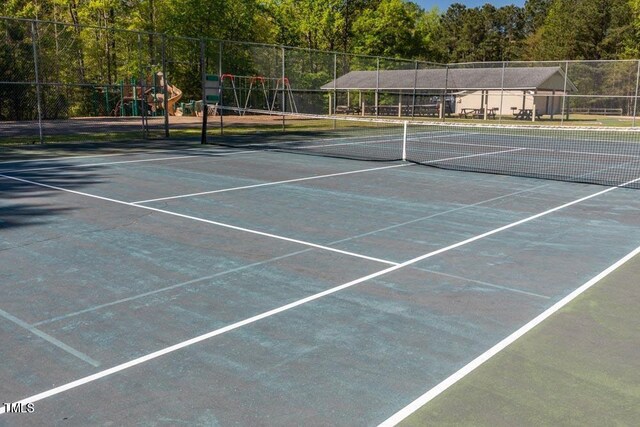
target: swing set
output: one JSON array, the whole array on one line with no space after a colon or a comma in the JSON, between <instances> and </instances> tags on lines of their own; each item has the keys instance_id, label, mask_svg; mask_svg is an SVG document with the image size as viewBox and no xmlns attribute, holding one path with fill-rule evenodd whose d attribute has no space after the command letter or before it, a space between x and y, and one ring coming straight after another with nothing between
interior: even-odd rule
<instances>
[{"instance_id":1,"label":"swing set","mask_svg":"<svg viewBox=\"0 0 640 427\"><path fill-rule=\"evenodd\" d=\"M231 74L222 74L220 80L223 90L226 89L226 93L233 92L232 104L235 104L236 109L238 115L245 115L247 110L256 109L265 110L271 112L282 111L275 109L284 103L287 110L294 113L298 112L290 83L288 78L270 78L262 76L239 76Z\"/></svg>"}]
</instances>

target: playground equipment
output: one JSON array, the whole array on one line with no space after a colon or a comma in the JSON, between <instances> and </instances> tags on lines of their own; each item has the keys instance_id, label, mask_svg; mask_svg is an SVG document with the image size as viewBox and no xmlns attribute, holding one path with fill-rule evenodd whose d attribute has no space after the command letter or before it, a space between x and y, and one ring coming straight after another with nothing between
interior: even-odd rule
<instances>
[{"instance_id":1,"label":"playground equipment","mask_svg":"<svg viewBox=\"0 0 640 427\"><path fill-rule=\"evenodd\" d=\"M104 96L104 108L96 108L98 111L103 110L113 116L139 116L144 114L148 116L163 115L159 113L165 109L165 97L164 92L165 82L163 73L159 72L153 75L153 81L149 81L144 83L137 82L135 78L131 79L129 85L122 81L116 86L109 86L99 87L97 92L102 92ZM167 91L167 110L170 116L176 115L176 106L183 94L181 90L175 86L167 83L166 85Z\"/></svg>"},{"instance_id":2,"label":"playground equipment","mask_svg":"<svg viewBox=\"0 0 640 427\"><path fill-rule=\"evenodd\" d=\"M285 95L288 99L288 103L289 107L292 112L297 113L297 109L291 88L291 86L288 78L284 77L277 80L275 91L275 95L272 102L271 111L275 110L274 109L279 94L282 98L282 102L284 102ZM282 83L282 90L281 88Z\"/></svg>"},{"instance_id":3,"label":"playground equipment","mask_svg":"<svg viewBox=\"0 0 640 427\"><path fill-rule=\"evenodd\" d=\"M223 105L234 108L237 115L244 115L251 110L281 111L281 105L285 104L287 111L297 114L298 110L288 78L272 78L261 76L240 76L232 74L221 74L220 79ZM180 103L178 109L174 107L183 94L174 86L169 86L172 90L169 98L170 106L170 113L175 110L177 115L202 116L202 100L197 101L193 100ZM219 113L218 104L208 105L208 115L215 115ZM162 94L157 94L158 99L162 100Z\"/></svg>"},{"instance_id":4,"label":"playground equipment","mask_svg":"<svg viewBox=\"0 0 640 427\"><path fill-rule=\"evenodd\" d=\"M175 86L170 85L167 81L166 85L167 91L167 110L170 116L175 115L176 109L176 105L182 96L182 91ZM159 109L164 109L164 91L156 92L155 95L151 97L152 104L156 111ZM165 82L164 77L162 72L156 73L157 82L160 88L165 88Z\"/></svg>"},{"instance_id":5,"label":"playground equipment","mask_svg":"<svg viewBox=\"0 0 640 427\"><path fill-rule=\"evenodd\" d=\"M297 113L297 108L290 83L288 78L270 78L262 76L243 76L228 74L222 74L221 79L224 105L235 107L237 114L243 115L249 110L254 109L270 111L279 111L279 107L286 98L286 106L288 111Z\"/></svg>"},{"instance_id":6,"label":"playground equipment","mask_svg":"<svg viewBox=\"0 0 640 427\"><path fill-rule=\"evenodd\" d=\"M266 83L266 79L261 76L256 76L254 77L250 77L249 82L249 87L245 101L244 110L250 107L249 106L252 94L255 85L257 90L264 96L264 102L262 105L265 110L271 110L269 103L269 96ZM256 108L252 103L251 107ZM260 97L260 93L258 94Z\"/></svg>"}]
</instances>

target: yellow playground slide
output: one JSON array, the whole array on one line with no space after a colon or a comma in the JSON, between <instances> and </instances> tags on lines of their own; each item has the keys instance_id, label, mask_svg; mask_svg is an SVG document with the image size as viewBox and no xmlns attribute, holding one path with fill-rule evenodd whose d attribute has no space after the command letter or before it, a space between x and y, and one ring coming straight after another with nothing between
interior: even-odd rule
<instances>
[{"instance_id":1,"label":"yellow playground slide","mask_svg":"<svg viewBox=\"0 0 640 427\"><path fill-rule=\"evenodd\" d=\"M182 91L174 85L167 84L167 90L168 94L167 107L169 115L174 116L176 113L176 105L182 96ZM159 107L164 105L164 95L160 93L161 94L156 94L156 101ZM158 79L158 85L163 88L164 85L164 78L163 73L159 72L157 73Z\"/></svg>"}]
</instances>

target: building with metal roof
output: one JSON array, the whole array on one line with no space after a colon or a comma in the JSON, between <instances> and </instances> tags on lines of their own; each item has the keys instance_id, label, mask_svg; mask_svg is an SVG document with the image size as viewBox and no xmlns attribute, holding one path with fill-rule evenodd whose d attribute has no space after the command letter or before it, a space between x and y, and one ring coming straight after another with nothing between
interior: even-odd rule
<instances>
[{"instance_id":1,"label":"building with metal roof","mask_svg":"<svg viewBox=\"0 0 640 427\"><path fill-rule=\"evenodd\" d=\"M359 93L358 110L362 112L368 111L381 112L386 106L378 102L383 94L395 95L398 102L392 106L400 116L407 110L430 111L424 106L435 105L415 100L446 96L453 104L447 107L447 112L462 114L473 110L472 115L484 118L493 117L497 114L506 115L517 115L524 111L530 112L521 117L535 119L537 115L557 115L562 109L562 98L565 93L577 92L577 87L566 77L561 67L500 67L498 68L449 68L405 70L351 71L322 86L323 90L349 93L355 92ZM375 92L375 99L372 106L362 105L362 92Z\"/></svg>"}]
</instances>

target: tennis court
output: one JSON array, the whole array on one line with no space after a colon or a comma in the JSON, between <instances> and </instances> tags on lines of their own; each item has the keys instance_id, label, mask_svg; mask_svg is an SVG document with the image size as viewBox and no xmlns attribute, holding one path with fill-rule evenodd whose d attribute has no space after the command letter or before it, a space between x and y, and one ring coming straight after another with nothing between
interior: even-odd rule
<instances>
[{"instance_id":1,"label":"tennis court","mask_svg":"<svg viewBox=\"0 0 640 427\"><path fill-rule=\"evenodd\" d=\"M538 132L529 149L510 145L527 138L474 130L451 142L452 128L414 131L397 124L377 124L370 137L363 128L327 133L305 145L308 135L268 136L228 136L217 145L182 143L67 145L7 149L0 170L2 225L0 326L2 331L0 401L32 403L32 413L15 414L0 406L0 421L15 425L51 424L324 425L360 425L395 424L424 404L545 319L640 250L640 199L637 192L638 146L631 132L618 140L582 135L571 141ZM556 171L571 163L577 168L560 177ZM524 157L506 158L505 153L521 152ZM561 151L570 156L542 158ZM585 153L573 150L582 140ZM593 168L594 161L603 162L604 168Z\"/></svg>"}]
</instances>

